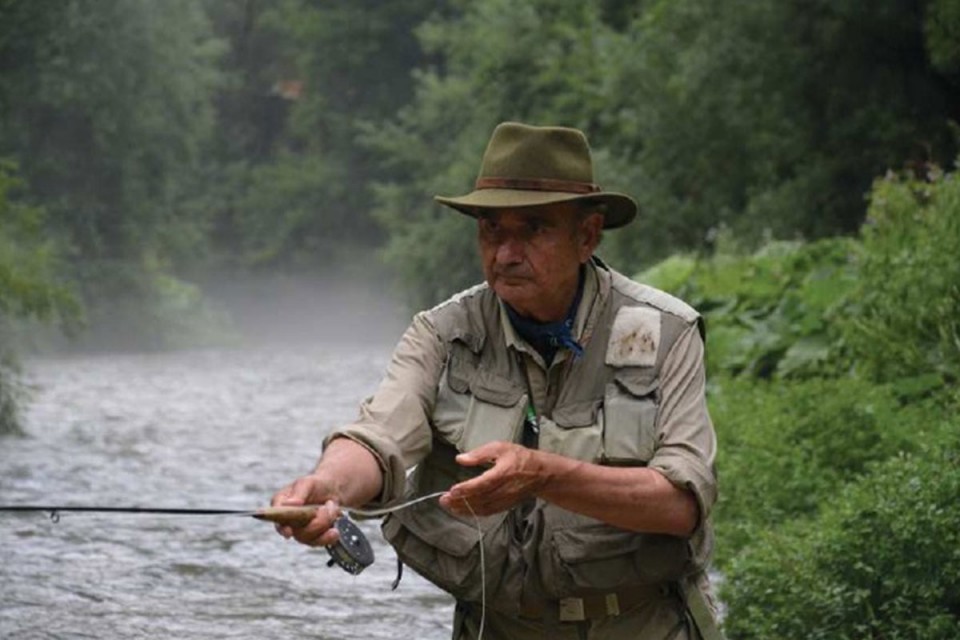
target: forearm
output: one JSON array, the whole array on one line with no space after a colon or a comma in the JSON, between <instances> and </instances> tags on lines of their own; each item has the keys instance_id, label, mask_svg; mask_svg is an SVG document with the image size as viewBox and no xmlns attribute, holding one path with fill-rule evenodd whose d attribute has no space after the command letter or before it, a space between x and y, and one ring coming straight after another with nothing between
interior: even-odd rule
<instances>
[{"instance_id":1,"label":"forearm","mask_svg":"<svg viewBox=\"0 0 960 640\"><path fill-rule=\"evenodd\" d=\"M614 526L640 532L686 536L692 533L700 518L698 503L693 494L673 484L657 470L637 467L612 467L589 463L511 443L494 442L457 456L458 463L467 466L493 465L488 470L476 477L454 485L440 501L444 507L462 515L488 515L512 508L529 497L535 496L565 509L595 518Z\"/></svg>"},{"instance_id":2,"label":"forearm","mask_svg":"<svg viewBox=\"0 0 960 640\"><path fill-rule=\"evenodd\" d=\"M681 536L689 535L696 526L699 516L697 502L691 493L674 485L658 472L652 469L602 466L539 451L535 455L542 470L543 484L534 494L540 498L568 510L592 517L617 527L640 532L659 533Z\"/></svg>"},{"instance_id":3,"label":"forearm","mask_svg":"<svg viewBox=\"0 0 960 640\"><path fill-rule=\"evenodd\" d=\"M373 500L381 493L383 486L383 473L374 455L364 446L348 438L342 437L333 440L328 444L312 475L319 476L330 482L339 503L345 506L361 506Z\"/></svg>"}]
</instances>

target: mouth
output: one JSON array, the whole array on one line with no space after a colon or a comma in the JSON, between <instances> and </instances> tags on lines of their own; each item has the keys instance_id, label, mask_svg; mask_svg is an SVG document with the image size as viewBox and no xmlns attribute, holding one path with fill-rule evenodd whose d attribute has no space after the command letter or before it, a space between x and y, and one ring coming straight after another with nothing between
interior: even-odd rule
<instances>
[{"instance_id":1,"label":"mouth","mask_svg":"<svg viewBox=\"0 0 960 640\"><path fill-rule=\"evenodd\" d=\"M497 280L511 282L519 282L528 281L530 278L528 274L506 271L497 271L494 275L496 276Z\"/></svg>"},{"instance_id":2,"label":"mouth","mask_svg":"<svg viewBox=\"0 0 960 640\"><path fill-rule=\"evenodd\" d=\"M497 284L503 286L514 287L523 286L529 283L529 279L521 276L516 276L498 275L496 281Z\"/></svg>"}]
</instances>

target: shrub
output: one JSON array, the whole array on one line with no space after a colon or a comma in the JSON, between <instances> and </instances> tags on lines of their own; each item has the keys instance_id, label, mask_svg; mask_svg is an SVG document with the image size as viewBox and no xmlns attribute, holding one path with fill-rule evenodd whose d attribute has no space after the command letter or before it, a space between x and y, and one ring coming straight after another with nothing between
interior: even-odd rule
<instances>
[{"instance_id":1,"label":"shrub","mask_svg":"<svg viewBox=\"0 0 960 640\"><path fill-rule=\"evenodd\" d=\"M750 546L758 532L777 527L793 519L815 516L835 495L839 486L862 475L870 464L916 449L945 411L935 399L904 405L893 387L847 378L833 380L813 379L804 381L768 383L744 379L726 379L712 383L710 407L719 438L718 471L720 482L720 498L714 518L722 544L718 545L718 565L725 566L737 553Z\"/></svg>"},{"instance_id":2,"label":"shrub","mask_svg":"<svg viewBox=\"0 0 960 640\"><path fill-rule=\"evenodd\" d=\"M55 278L58 259L58 247L44 236L42 229L44 210L27 206L13 197L24 184L16 175L17 167L13 162L0 158L0 434L19 432L19 403L23 396L10 328L13 319L28 319L59 323L67 331L81 316L80 307L71 291Z\"/></svg>"},{"instance_id":3,"label":"shrub","mask_svg":"<svg viewBox=\"0 0 960 640\"><path fill-rule=\"evenodd\" d=\"M859 281L852 298L856 303L843 327L844 337L851 351L852 364L880 381L937 373L948 383L960 380L960 214L960 180L956 173L945 174L932 169L927 180L892 175L876 182L872 193L868 222L864 227L862 249L859 253Z\"/></svg>"},{"instance_id":4,"label":"shrub","mask_svg":"<svg viewBox=\"0 0 960 640\"><path fill-rule=\"evenodd\" d=\"M702 261L679 257L669 258L637 276L639 280L675 293L699 310L706 318L708 366L711 374L719 373L767 378L798 378L830 371L831 352L839 346L832 318L845 305L856 278L852 259L856 241L837 237L808 244L772 242L753 254L744 256L723 253Z\"/></svg>"},{"instance_id":5,"label":"shrub","mask_svg":"<svg viewBox=\"0 0 960 640\"><path fill-rule=\"evenodd\" d=\"M750 548L730 566L722 595L729 611L724 625L731 639L831 640L861 638L892 640L954 640L960 627L960 506L960 450L955 419L935 441L950 445L918 455L899 456L871 467L871 472L839 492L837 497L818 517L808 522L794 521L790 526L758 533Z\"/></svg>"}]
</instances>

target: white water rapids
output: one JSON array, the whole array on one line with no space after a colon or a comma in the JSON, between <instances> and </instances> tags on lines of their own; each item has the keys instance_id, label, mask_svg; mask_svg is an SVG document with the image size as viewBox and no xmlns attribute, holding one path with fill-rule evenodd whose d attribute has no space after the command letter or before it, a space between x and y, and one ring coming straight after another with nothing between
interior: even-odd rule
<instances>
[{"instance_id":1,"label":"white water rapids","mask_svg":"<svg viewBox=\"0 0 960 640\"><path fill-rule=\"evenodd\" d=\"M25 410L25 436L0 436L0 503L253 509L267 504L272 493L313 466L327 430L354 417L359 399L373 391L383 372L392 344L270 348L259 350L207 350L145 355L101 355L36 359L26 362L26 379L34 396ZM313 639L448 638L453 600L407 569L398 591L389 590L396 571L395 553L383 542L376 520L360 523L375 550L377 562L357 577L327 566L328 554L280 538L271 525L249 518L63 514L58 524L43 515L0 514L0 638L309 638Z\"/></svg>"}]
</instances>

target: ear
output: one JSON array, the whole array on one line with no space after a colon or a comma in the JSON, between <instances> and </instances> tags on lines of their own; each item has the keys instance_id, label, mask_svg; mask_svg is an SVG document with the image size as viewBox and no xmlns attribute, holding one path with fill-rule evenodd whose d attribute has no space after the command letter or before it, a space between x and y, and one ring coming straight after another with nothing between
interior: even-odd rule
<instances>
[{"instance_id":1,"label":"ear","mask_svg":"<svg viewBox=\"0 0 960 640\"><path fill-rule=\"evenodd\" d=\"M581 263L585 263L589 260L597 246L599 245L604 222L604 218L602 214L598 212L593 212L584 218L579 224L579 257Z\"/></svg>"}]
</instances>

